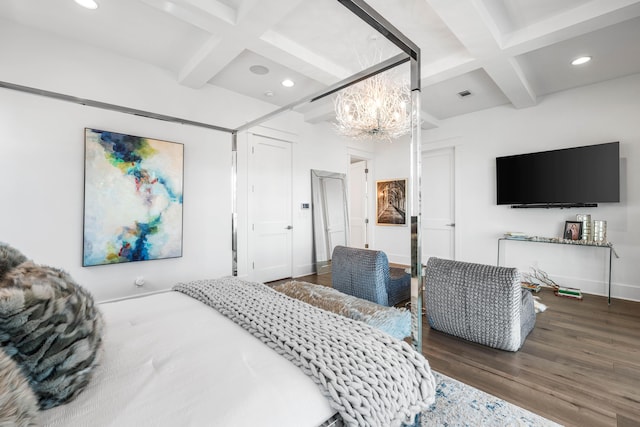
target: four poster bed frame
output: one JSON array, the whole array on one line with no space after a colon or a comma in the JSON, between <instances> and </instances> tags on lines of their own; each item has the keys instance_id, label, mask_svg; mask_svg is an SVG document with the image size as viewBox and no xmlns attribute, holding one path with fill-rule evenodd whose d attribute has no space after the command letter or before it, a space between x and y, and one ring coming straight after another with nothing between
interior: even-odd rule
<instances>
[{"instance_id":1,"label":"four poster bed frame","mask_svg":"<svg viewBox=\"0 0 640 427\"><path fill-rule=\"evenodd\" d=\"M183 294L170 291L101 304L106 326L104 341L105 352L112 352L116 356L104 360L87 387L74 401L43 412L43 425L140 425L256 425L327 426L336 424L335 410L309 379L287 360L276 353L220 314ZM398 47L401 53L337 83L322 91L233 129L202 123L5 82L0 82L0 87L119 112L226 132L232 135L232 181L237 187L237 135L305 103L314 102L370 77L408 62L410 66L411 112L410 175L408 197L411 222L411 286L412 338L413 353L421 353L422 341L423 269L421 263L421 206L420 49L385 19L362 0L336 0ZM232 274L237 277L238 229L237 190L234 186L232 190ZM164 391L168 388L182 397L177 401L168 399ZM200 332L205 329L214 333L204 340ZM177 369L178 364L193 367L187 371Z\"/></svg>"}]
</instances>

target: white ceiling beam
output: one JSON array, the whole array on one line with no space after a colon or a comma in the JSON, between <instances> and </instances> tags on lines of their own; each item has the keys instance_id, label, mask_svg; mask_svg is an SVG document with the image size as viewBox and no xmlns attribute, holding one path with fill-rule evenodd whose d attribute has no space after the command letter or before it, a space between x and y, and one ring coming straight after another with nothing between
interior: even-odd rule
<instances>
[{"instance_id":1,"label":"white ceiling beam","mask_svg":"<svg viewBox=\"0 0 640 427\"><path fill-rule=\"evenodd\" d=\"M472 0L426 0L432 8L439 16L454 35L469 52L473 56L480 58L494 55L500 50L499 39L499 32L492 20L487 21L488 13L480 1Z\"/></svg>"},{"instance_id":2,"label":"white ceiling beam","mask_svg":"<svg viewBox=\"0 0 640 427\"><path fill-rule=\"evenodd\" d=\"M517 55L541 48L591 32L635 18L640 17L640 0L594 0L583 5L553 16L547 19L505 35L503 49L512 55Z\"/></svg>"},{"instance_id":3,"label":"white ceiling beam","mask_svg":"<svg viewBox=\"0 0 640 427\"><path fill-rule=\"evenodd\" d=\"M503 54L501 32L482 0L426 0L458 39L478 62L516 108L521 108L535 105L536 97L531 89L530 85L516 61Z\"/></svg>"},{"instance_id":4,"label":"white ceiling beam","mask_svg":"<svg viewBox=\"0 0 640 427\"><path fill-rule=\"evenodd\" d=\"M300 4L303 0L284 0L272 1L244 0L236 10L216 0L140 0L146 3L208 32L212 35L189 60L183 67L179 73L178 80L181 84L193 88L199 88L203 86L249 45L283 18L294 8Z\"/></svg>"},{"instance_id":5,"label":"white ceiling beam","mask_svg":"<svg viewBox=\"0 0 640 427\"><path fill-rule=\"evenodd\" d=\"M422 119L421 128L424 129L430 129L438 127L441 125L441 121L431 114L424 110L421 110L420 115L421 121Z\"/></svg>"},{"instance_id":6,"label":"white ceiling beam","mask_svg":"<svg viewBox=\"0 0 640 427\"><path fill-rule=\"evenodd\" d=\"M337 81L344 79L360 70L350 70L334 62L323 56L318 54L285 36L269 29L259 39L268 45L257 46L255 50L257 54L261 50L268 51L268 54L264 55L309 77L329 85L333 84Z\"/></svg>"},{"instance_id":7,"label":"white ceiling beam","mask_svg":"<svg viewBox=\"0 0 640 427\"><path fill-rule=\"evenodd\" d=\"M237 22L236 10L227 5L215 0L173 0L179 3L183 3L191 6L209 15L215 16L233 25Z\"/></svg>"},{"instance_id":8,"label":"white ceiling beam","mask_svg":"<svg viewBox=\"0 0 640 427\"><path fill-rule=\"evenodd\" d=\"M428 86L442 82L465 74L478 69L483 66L477 59L464 55L455 54L436 61L426 63L423 61L421 68L421 82L422 86Z\"/></svg>"},{"instance_id":9,"label":"white ceiling beam","mask_svg":"<svg viewBox=\"0 0 640 427\"><path fill-rule=\"evenodd\" d=\"M333 102L326 101L318 104L319 105L314 105L315 103L310 104L304 112L304 121L313 124L329 121L335 121L335 108Z\"/></svg>"},{"instance_id":10,"label":"white ceiling beam","mask_svg":"<svg viewBox=\"0 0 640 427\"><path fill-rule=\"evenodd\" d=\"M205 56L190 61L190 67L182 69L179 79L180 83L193 88L200 88L219 72L232 60L243 51L245 47L281 20L303 0L278 0L278 2L258 2L239 19L236 25L223 35L223 41Z\"/></svg>"},{"instance_id":11,"label":"white ceiling beam","mask_svg":"<svg viewBox=\"0 0 640 427\"><path fill-rule=\"evenodd\" d=\"M490 61L484 64L483 68L503 92L504 94L516 108L524 108L532 106L536 104L537 97L527 80L520 66L514 58L508 57Z\"/></svg>"},{"instance_id":12,"label":"white ceiling beam","mask_svg":"<svg viewBox=\"0 0 640 427\"><path fill-rule=\"evenodd\" d=\"M139 0L148 5L171 15L178 19L183 21L212 34L218 32L222 27L229 26L235 23L236 15L234 11L226 5L216 2L221 7L217 9L212 7L208 8L208 12L196 7L191 2L176 0L172 1L164 0Z\"/></svg>"},{"instance_id":13,"label":"white ceiling beam","mask_svg":"<svg viewBox=\"0 0 640 427\"><path fill-rule=\"evenodd\" d=\"M316 81L327 85L331 85L340 79L335 76L333 72L318 68L302 59L289 52L284 51L279 47L259 38L252 43L249 49L262 56L270 59L284 66L296 71L309 78Z\"/></svg>"},{"instance_id":14,"label":"white ceiling beam","mask_svg":"<svg viewBox=\"0 0 640 427\"><path fill-rule=\"evenodd\" d=\"M247 14L249 14L252 9L254 9L259 2L263 2L266 0L243 0L235 11L236 17L236 22L239 22L243 20Z\"/></svg>"},{"instance_id":15,"label":"white ceiling beam","mask_svg":"<svg viewBox=\"0 0 640 427\"><path fill-rule=\"evenodd\" d=\"M235 58L242 50L241 45L223 44L223 37L212 35L209 39L189 60L183 67L178 76L178 81L184 85L193 88L198 88L203 86L211 77L211 72L219 67L219 64L226 64Z\"/></svg>"}]
</instances>

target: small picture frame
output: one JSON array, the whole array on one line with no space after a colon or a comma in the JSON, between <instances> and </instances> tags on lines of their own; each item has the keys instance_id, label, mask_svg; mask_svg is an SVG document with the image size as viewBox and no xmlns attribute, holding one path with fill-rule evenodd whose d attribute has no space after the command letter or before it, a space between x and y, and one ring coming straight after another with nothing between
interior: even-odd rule
<instances>
[{"instance_id":1,"label":"small picture frame","mask_svg":"<svg viewBox=\"0 0 640 427\"><path fill-rule=\"evenodd\" d=\"M581 240L583 223L578 221L565 221L564 231L563 235L563 239L568 240L572 240L574 241Z\"/></svg>"}]
</instances>

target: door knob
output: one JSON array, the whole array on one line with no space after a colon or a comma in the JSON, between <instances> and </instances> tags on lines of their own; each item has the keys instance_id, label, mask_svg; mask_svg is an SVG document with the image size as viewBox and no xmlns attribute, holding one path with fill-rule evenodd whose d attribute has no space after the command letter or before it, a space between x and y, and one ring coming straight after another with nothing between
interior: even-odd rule
<instances>
[{"instance_id":1,"label":"door knob","mask_svg":"<svg viewBox=\"0 0 640 427\"><path fill-rule=\"evenodd\" d=\"M446 224L446 226L455 227L455 223L449 223L451 224Z\"/></svg>"},{"instance_id":2,"label":"door knob","mask_svg":"<svg viewBox=\"0 0 640 427\"><path fill-rule=\"evenodd\" d=\"M287 225L289 226L285 227L285 229L290 230L293 228L291 225Z\"/></svg>"}]
</instances>

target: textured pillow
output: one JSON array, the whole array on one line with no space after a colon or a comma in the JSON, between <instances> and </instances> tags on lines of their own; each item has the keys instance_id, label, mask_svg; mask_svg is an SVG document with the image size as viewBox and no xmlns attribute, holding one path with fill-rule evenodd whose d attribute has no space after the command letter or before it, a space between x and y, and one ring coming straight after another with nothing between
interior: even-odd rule
<instances>
[{"instance_id":1,"label":"textured pillow","mask_svg":"<svg viewBox=\"0 0 640 427\"><path fill-rule=\"evenodd\" d=\"M16 249L4 243L0 242L0 281L3 279L7 272L16 267L28 259L20 252Z\"/></svg>"},{"instance_id":2,"label":"textured pillow","mask_svg":"<svg viewBox=\"0 0 640 427\"><path fill-rule=\"evenodd\" d=\"M38 407L36 398L25 377L18 366L5 352L0 349L0 427L18 427L37 426L36 420L38 412Z\"/></svg>"},{"instance_id":3,"label":"textured pillow","mask_svg":"<svg viewBox=\"0 0 640 427\"><path fill-rule=\"evenodd\" d=\"M101 343L103 320L90 294L76 283L66 272L27 261L8 272L0 283L0 344L6 353L14 359L28 378L31 387L37 396L40 408L46 409L71 400L87 385L96 363L97 353Z\"/></svg>"},{"instance_id":4,"label":"textured pillow","mask_svg":"<svg viewBox=\"0 0 640 427\"><path fill-rule=\"evenodd\" d=\"M274 285L273 289L294 298L328 311L366 323L398 339L402 339L411 335L411 315L408 310L384 306L343 293L330 287L299 281L290 281L278 285Z\"/></svg>"}]
</instances>

